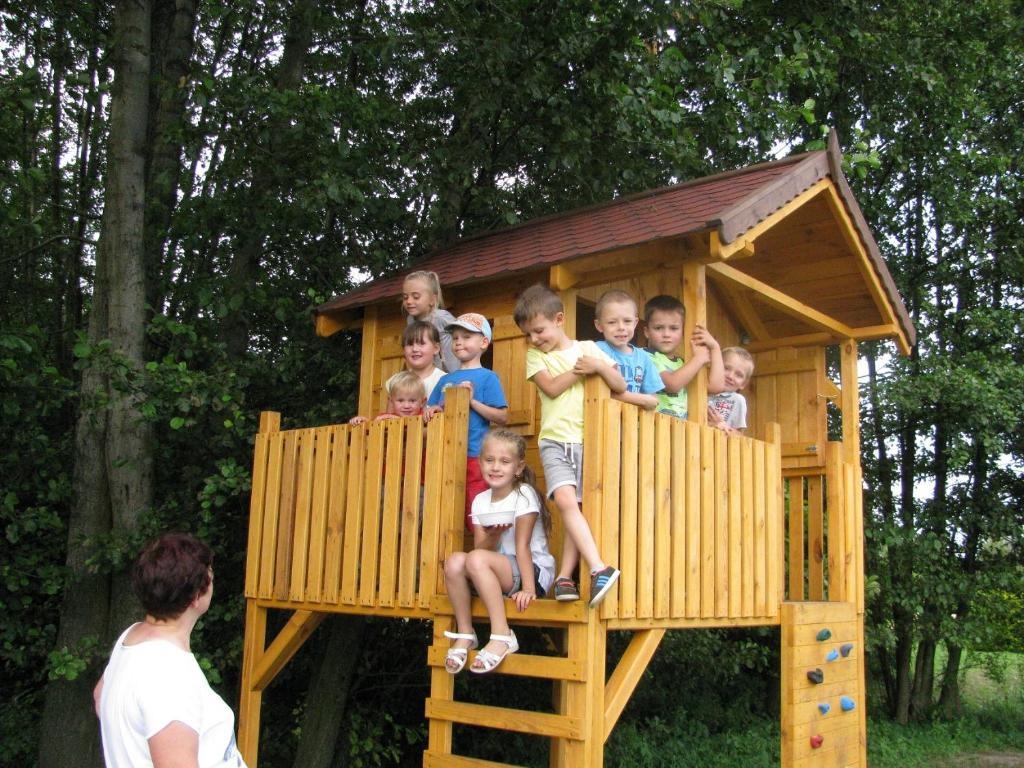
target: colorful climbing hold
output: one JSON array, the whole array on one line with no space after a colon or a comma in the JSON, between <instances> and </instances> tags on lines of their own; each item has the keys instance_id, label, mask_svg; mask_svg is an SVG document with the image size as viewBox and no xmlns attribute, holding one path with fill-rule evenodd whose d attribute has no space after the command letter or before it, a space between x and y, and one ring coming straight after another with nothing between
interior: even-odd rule
<instances>
[{"instance_id":1,"label":"colorful climbing hold","mask_svg":"<svg viewBox=\"0 0 1024 768\"><path fill-rule=\"evenodd\" d=\"M854 700L847 696L840 696L840 706L843 711L850 711L854 709L856 705Z\"/></svg>"},{"instance_id":2,"label":"colorful climbing hold","mask_svg":"<svg viewBox=\"0 0 1024 768\"><path fill-rule=\"evenodd\" d=\"M807 677L812 683L816 684L820 684L824 681L824 676L822 671L820 668L816 668L807 672Z\"/></svg>"},{"instance_id":3,"label":"colorful climbing hold","mask_svg":"<svg viewBox=\"0 0 1024 768\"><path fill-rule=\"evenodd\" d=\"M846 643L840 646L840 652L843 657L848 657L854 646L854 643Z\"/></svg>"},{"instance_id":4,"label":"colorful climbing hold","mask_svg":"<svg viewBox=\"0 0 1024 768\"><path fill-rule=\"evenodd\" d=\"M834 661L839 658L839 652L834 648L830 650L826 657L826 661L830 662Z\"/></svg>"},{"instance_id":5,"label":"colorful climbing hold","mask_svg":"<svg viewBox=\"0 0 1024 768\"><path fill-rule=\"evenodd\" d=\"M831 708L830 704L826 702L818 703L817 707L822 715L828 714Z\"/></svg>"},{"instance_id":6,"label":"colorful climbing hold","mask_svg":"<svg viewBox=\"0 0 1024 768\"><path fill-rule=\"evenodd\" d=\"M824 739L821 734L817 734L810 737L810 746L814 749L820 748L822 746Z\"/></svg>"},{"instance_id":7,"label":"colorful climbing hold","mask_svg":"<svg viewBox=\"0 0 1024 768\"><path fill-rule=\"evenodd\" d=\"M832 635L831 630L827 628L823 628L817 633L816 638L819 642L823 642L829 640Z\"/></svg>"}]
</instances>

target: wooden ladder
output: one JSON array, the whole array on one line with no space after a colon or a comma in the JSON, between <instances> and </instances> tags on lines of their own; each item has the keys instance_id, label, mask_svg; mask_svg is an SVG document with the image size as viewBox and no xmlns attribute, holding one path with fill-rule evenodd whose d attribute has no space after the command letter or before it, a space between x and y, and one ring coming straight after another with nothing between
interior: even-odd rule
<instances>
[{"instance_id":1,"label":"wooden ladder","mask_svg":"<svg viewBox=\"0 0 1024 768\"><path fill-rule=\"evenodd\" d=\"M455 723L499 729L551 738L551 768L601 768L604 744L664 634L665 629L638 630L610 678L605 682L605 663L607 628L598 611L589 609L584 601L568 604L542 599L531 606L523 619L518 620L510 601L507 605L511 622L553 627L564 631L564 656L531 655L522 651L506 658L494 673L554 681L554 713L540 712L455 701L455 677L447 672L443 663L451 642L443 633L456 627L447 599L438 597L433 603L434 621L433 643L427 654L431 673L431 691L424 710L429 721L429 739L423 762L425 768L514 768L508 764L452 754L452 727ZM478 601L474 601L474 618L487 619ZM476 655L471 653L467 666Z\"/></svg>"}]
</instances>

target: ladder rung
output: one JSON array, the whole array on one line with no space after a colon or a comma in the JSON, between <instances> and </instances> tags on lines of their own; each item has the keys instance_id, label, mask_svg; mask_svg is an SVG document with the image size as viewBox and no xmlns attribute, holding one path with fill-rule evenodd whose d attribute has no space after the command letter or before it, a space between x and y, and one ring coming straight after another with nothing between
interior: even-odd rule
<instances>
[{"instance_id":1,"label":"ladder rung","mask_svg":"<svg viewBox=\"0 0 1024 768\"><path fill-rule=\"evenodd\" d=\"M523 710L427 698L425 711L428 718L536 735L581 740L583 739L582 718Z\"/></svg>"},{"instance_id":2,"label":"ladder rung","mask_svg":"<svg viewBox=\"0 0 1024 768\"><path fill-rule=\"evenodd\" d=\"M495 762L476 758L425 751L423 763L424 768L521 768L511 764Z\"/></svg>"},{"instance_id":3,"label":"ladder rung","mask_svg":"<svg viewBox=\"0 0 1024 768\"><path fill-rule=\"evenodd\" d=\"M563 680L580 682L586 680L584 665L575 660L557 656L541 656L521 654L514 654L506 657L495 672L510 675L542 679ZM435 667L444 667L448 646L435 645L428 648L428 665ZM476 652L471 652L466 665L468 667L476 656Z\"/></svg>"}]
</instances>

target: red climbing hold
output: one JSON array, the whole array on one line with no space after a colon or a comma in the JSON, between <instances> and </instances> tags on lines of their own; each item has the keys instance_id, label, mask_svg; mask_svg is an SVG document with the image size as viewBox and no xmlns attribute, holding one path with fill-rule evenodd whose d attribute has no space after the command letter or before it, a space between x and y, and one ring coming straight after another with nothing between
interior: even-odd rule
<instances>
[{"instance_id":1,"label":"red climbing hold","mask_svg":"<svg viewBox=\"0 0 1024 768\"><path fill-rule=\"evenodd\" d=\"M819 748L822 746L824 739L822 735L818 734L810 737L810 746L815 749Z\"/></svg>"}]
</instances>

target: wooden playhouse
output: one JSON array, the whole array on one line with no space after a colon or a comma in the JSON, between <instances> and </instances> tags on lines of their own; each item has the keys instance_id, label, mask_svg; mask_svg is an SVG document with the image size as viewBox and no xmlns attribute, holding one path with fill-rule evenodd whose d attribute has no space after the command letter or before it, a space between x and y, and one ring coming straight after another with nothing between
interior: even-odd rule
<instances>
[{"instance_id":1,"label":"wooden playhouse","mask_svg":"<svg viewBox=\"0 0 1024 768\"><path fill-rule=\"evenodd\" d=\"M741 344L756 355L756 375L746 390L750 426L745 437L730 437L705 425L706 377L700 374L689 387L690 422L642 411L610 399L602 382L586 384L584 509L604 557L620 566L623 576L599 610L542 599L522 614L509 610L511 623L545 626L562 638L560 654L535 656L528 647L505 661L496 673L551 680L554 700L547 712L460 703L443 662L454 619L443 588L442 562L462 546L467 396L459 389L442 416L426 426L418 419L281 431L278 414L263 413L255 450L245 593L247 604L239 738L244 758L256 768L262 692L328 612L433 620L425 766L499 766L471 756L453 754L453 724L474 724L549 737L551 767L603 766L603 745L667 630L732 626L780 625L782 766L865 766L863 537L859 426L857 342L891 337L905 354L915 331L840 167L841 156L834 134L827 150L802 154L523 224L509 230L462 240L416 265L440 274L449 310L481 312L493 323L494 341L486 361L500 376L509 402L510 425L530 438L539 427L536 389L524 379L525 340L511 318L517 293L533 283L547 283L565 302L569 334L593 338L593 303L605 289L625 288L642 303L655 294L676 294L687 308L685 346L695 324L705 324L723 345ZM401 275L372 282L317 309L317 332L361 331L360 414L383 410L382 382L402 364ZM631 632L627 650L612 670L605 669L607 632ZM291 614L283 629L268 644L267 615L273 609ZM825 358L829 347L838 347L839 382L829 380ZM828 408L841 425L841 439L829 440ZM807 676L820 669L821 683Z\"/></svg>"}]
</instances>

